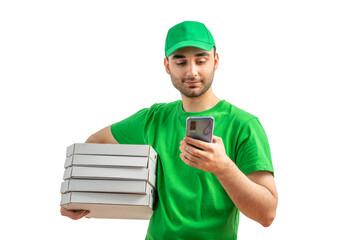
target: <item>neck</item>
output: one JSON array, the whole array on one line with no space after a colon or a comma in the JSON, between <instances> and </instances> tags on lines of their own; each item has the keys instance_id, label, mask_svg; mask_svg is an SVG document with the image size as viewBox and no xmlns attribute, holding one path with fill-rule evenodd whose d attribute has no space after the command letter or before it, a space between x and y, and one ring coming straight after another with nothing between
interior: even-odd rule
<instances>
[{"instance_id":1,"label":"neck","mask_svg":"<svg viewBox=\"0 0 360 240\"><path fill-rule=\"evenodd\" d=\"M183 108L185 112L199 112L208 110L215 106L220 100L219 98L215 96L211 88L209 88L207 92L198 97L193 98L189 98L181 94L183 102Z\"/></svg>"}]
</instances>

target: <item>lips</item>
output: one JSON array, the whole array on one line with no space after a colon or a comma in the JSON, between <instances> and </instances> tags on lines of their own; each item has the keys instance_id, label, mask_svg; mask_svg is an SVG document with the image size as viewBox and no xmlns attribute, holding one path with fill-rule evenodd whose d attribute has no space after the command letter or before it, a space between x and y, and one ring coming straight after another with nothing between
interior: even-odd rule
<instances>
[{"instance_id":1,"label":"lips","mask_svg":"<svg viewBox=\"0 0 360 240\"><path fill-rule=\"evenodd\" d=\"M187 84L189 86L196 86L201 82L197 81L186 81L185 84Z\"/></svg>"}]
</instances>

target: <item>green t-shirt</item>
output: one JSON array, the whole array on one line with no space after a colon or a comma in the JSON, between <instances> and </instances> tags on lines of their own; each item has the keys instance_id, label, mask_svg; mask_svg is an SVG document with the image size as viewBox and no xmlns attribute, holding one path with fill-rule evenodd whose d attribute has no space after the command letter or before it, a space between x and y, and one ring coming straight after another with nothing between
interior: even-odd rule
<instances>
[{"instance_id":1,"label":"green t-shirt","mask_svg":"<svg viewBox=\"0 0 360 240\"><path fill-rule=\"evenodd\" d=\"M222 138L227 154L236 164L243 173L247 174L261 170L273 172L269 144L264 130L256 117L223 100L209 110L193 113L185 112L182 107L182 100L169 103L154 104L149 108L143 109L131 116L111 126L111 130L114 137L120 144L147 144L152 146L159 155L157 173L157 197L155 202L154 211L149 224L146 239L236 239L239 220L239 212L215 175L187 165L180 158L180 142L185 136L186 118L190 116L211 116L215 119L214 124L214 135Z\"/></svg>"}]
</instances>

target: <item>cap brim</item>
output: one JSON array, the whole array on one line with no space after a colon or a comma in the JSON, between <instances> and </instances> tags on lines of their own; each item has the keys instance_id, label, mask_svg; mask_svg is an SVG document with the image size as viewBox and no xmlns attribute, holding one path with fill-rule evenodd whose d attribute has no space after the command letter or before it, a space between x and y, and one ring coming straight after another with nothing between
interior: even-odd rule
<instances>
[{"instance_id":1,"label":"cap brim","mask_svg":"<svg viewBox=\"0 0 360 240\"><path fill-rule=\"evenodd\" d=\"M183 41L176 44L167 50L165 51L166 57L168 57L177 50L184 47L194 47L202 49L208 51L212 50L213 46L213 45L206 43L198 41L193 41L194 40L190 41Z\"/></svg>"}]
</instances>

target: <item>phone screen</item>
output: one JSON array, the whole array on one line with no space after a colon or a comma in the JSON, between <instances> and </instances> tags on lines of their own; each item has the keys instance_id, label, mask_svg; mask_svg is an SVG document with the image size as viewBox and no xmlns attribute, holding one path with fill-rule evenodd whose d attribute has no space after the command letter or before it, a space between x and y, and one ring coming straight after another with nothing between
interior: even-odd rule
<instances>
[{"instance_id":1,"label":"phone screen","mask_svg":"<svg viewBox=\"0 0 360 240\"><path fill-rule=\"evenodd\" d=\"M187 118L186 127L186 136L189 137L207 142L212 142L213 131L214 123L214 118L212 117L189 117Z\"/></svg>"}]
</instances>

